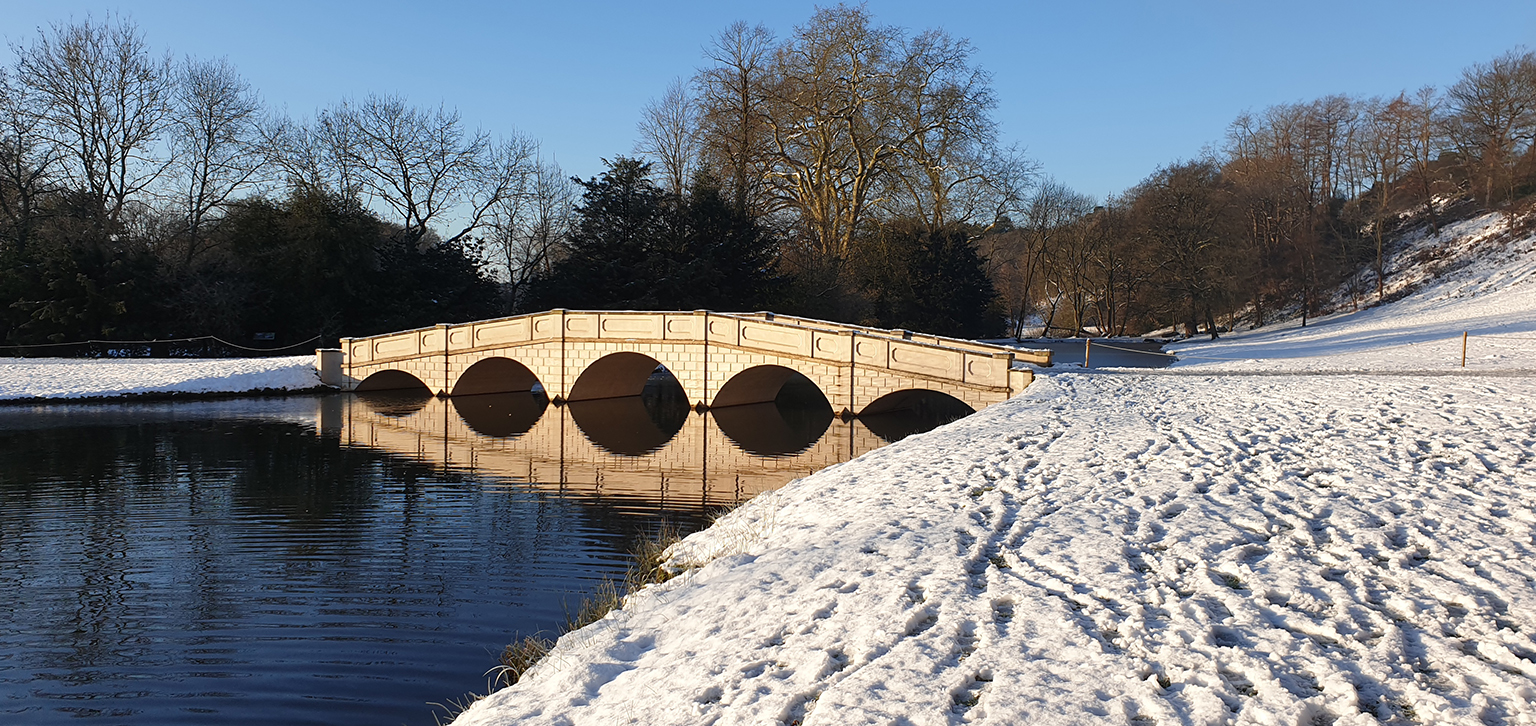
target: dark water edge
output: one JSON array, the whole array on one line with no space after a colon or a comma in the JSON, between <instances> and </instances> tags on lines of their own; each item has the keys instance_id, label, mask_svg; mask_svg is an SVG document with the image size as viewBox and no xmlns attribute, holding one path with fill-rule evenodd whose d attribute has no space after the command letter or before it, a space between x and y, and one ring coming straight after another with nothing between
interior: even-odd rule
<instances>
[{"instance_id":1,"label":"dark water edge","mask_svg":"<svg viewBox=\"0 0 1536 726\"><path fill-rule=\"evenodd\" d=\"M632 541L660 524L653 514L585 503L511 484L472 478L318 437L308 426L262 418L184 418L175 411L170 420L121 424L110 422L0 432L0 561L0 623L0 720L30 724L61 723L85 716L108 723L433 723L431 703L486 689L482 674L513 631L551 629L600 578L620 574ZM692 529L702 523L702 513L674 512L670 519Z\"/></svg>"},{"instance_id":2,"label":"dark water edge","mask_svg":"<svg viewBox=\"0 0 1536 726\"><path fill-rule=\"evenodd\" d=\"M1035 338L1018 340L1007 339L1007 344L1033 349L1047 349L1053 352L1052 366L1082 366L1086 358L1090 368L1126 367L1131 368L1164 368L1170 366L1175 358L1161 353L1166 343L1158 340L1134 338L1093 338L1090 349L1085 338Z\"/></svg>"},{"instance_id":3,"label":"dark water edge","mask_svg":"<svg viewBox=\"0 0 1536 726\"><path fill-rule=\"evenodd\" d=\"M556 631L566 615L605 578L621 578L635 543L667 523L686 533L702 528L717 509L884 442L873 428L796 408L730 412L719 421L661 401L616 403L600 411L528 404L512 397L375 401L332 395L178 401L8 406L0 409L0 723L205 724L432 724L449 711L433 705L483 692L502 647L518 635ZM690 438L736 444L725 465L714 451L696 481L681 445ZM557 437L562 457L540 459Z\"/></svg>"}]
</instances>

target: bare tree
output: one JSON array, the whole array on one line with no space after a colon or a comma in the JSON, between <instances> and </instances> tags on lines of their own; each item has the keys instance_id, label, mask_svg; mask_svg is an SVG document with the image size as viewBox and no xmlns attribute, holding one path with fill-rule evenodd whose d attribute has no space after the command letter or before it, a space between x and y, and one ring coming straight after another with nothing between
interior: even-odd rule
<instances>
[{"instance_id":1,"label":"bare tree","mask_svg":"<svg viewBox=\"0 0 1536 726\"><path fill-rule=\"evenodd\" d=\"M202 250L203 228L208 220L239 191L254 181L263 161L257 126L262 104L248 84L227 60L196 60L188 58L178 69L176 93L177 113L173 122L174 170L178 203L184 223L185 247L183 264L189 265Z\"/></svg>"},{"instance_id":2,"label":"bare tree","mask_svg":"<svg viewBox=\"0 0 1536 726\"><path fill-rule=\"evenodd\" d=\"M1536 53L1512 51L1485 64L1477 64L1463 72L1462 78L1445 92L1450 106L1447 126L1451 139L1468 158L1476 161L1476 169L1485 203L1492 203L1496 191L1505 197L1513 193L1513 180L1510 172L1515 162L1536 139Z\"/></svg>"},{"instance_id":3,"label":"bare tree","mask_svg":"<svg viewBox=\"0 0 1536 726\"><path fill-rule=\"evenodd\" d=\"M266 164L284 176L289 184L316 190L326 190L356 199L362 193L357 182L358 171L352 165L350 128L338 125L325 126L313 121L295 119L285 114L274 114L262 119L257 126L261 148Z\"/></svg>"},{"instance_id":4,"label":"bare tree","mask_svg":"<svg viewBox=\"0 0 1536 726\"><path fill-rule=\"evenodd\" d=\"M1088 307L1091 288L1089 281L1093 252L1087 245L1097 239L1087 235L1079 221L1093 212L1094 200L1058 182L1046 181L1037 188L1025 207L1025 227L1030 239L1029 250L1035 257L1041 280L1041 297L1046 301L1047 309L1044 319L1044 331L1048 336L1052 328L1069 328L1073 336L1083 332L1083 314ZM1072 326L1058 326L1055 320L1064 307L1072 316Z\"/></svg>"},{"instance_id":5,"label":"bare tree","mask_svg":"<svg viewBox=\"0 0 1536 726\"><path fill-rule=\"evenodd\" d=\"M170 56L153 57L135 24L109 17L99 24L89 18L76 25L52 25L27 46L15 46L18 81L35 95L42 134L55 148L65 150L62 167L71 184L86 192L111 224L121 223L126 204L154 184L168 165L152 153L172 114L174 78Z\"/></svg>"},{"instance_id":6,"label":"bare tree","mask_svg":"<svg viewBox=\"0 0 1536 726\"><path fill-rule=\"evenodd\" d=\"M293 176L335 186L341 193L383 206L413 242L426 239L434 224L453 222L456 229L440 237L445 244L463 241L487 222L494 208L519 191L532 168L536 145L519 135L499 142L483 131L466 132L456 111L418 108L397 97L372 95L358 102L346 101L322 112L310 128L277 122L267 132L281 150L294 156L283 165Z\"/></svg>"},{"instance_id":7,"label":"bare tree","mask_svg":"<svg viewBox=\"0 0 1536 726\"><path fill-rule=\"evenodd\" d=\"M970 223L984 223L990 228L1021 211L1032 190L1040 181L1042 166L1039 162L1029 157L1017 145L1004 148L989 148L985 158L981 159L982 174L964 187L952 190L949 204L954 210L953 215L958 220Z\"/></svg>"},{"instance_id":8,"label":"bare tree","mask_svg":"<svg viewBox=\"0 0 1536 726\"><path fill-rule=\"evenodd\" d=\"M640 136L634 151L658 161L669 192L679 197L684 194L698 164L700 153L699 133L700 113L697 101L689 95L687 87L682 79L674 79L661 99L653 99L643 110L638 128Z\"/></svg>"},{"instance_id":9,"label":"bare tree","mask_svg":"<svg viewBox=\"0 0 1536 726\"><path fill-rule=\"evenodd\" d=\"M1313 102L1269 107L1260 114L1243 114L1229 126L1223 174L1236 208L1234 215L1245 221L1232 231L1244 239L1248 252L1249 293L1256 327L1263 324L1271 298L1285 300L1301 294L1304 320L1313 309L1315 291L1340 269L1335 264L1349 261L1351 231L1337 228L1336 205L1358 190L1363 178L1351 148L1359 131L1357 103L1348 97L1332 96ZM1331 240L1337 243L1332 249L1325 249Z\"/></svg>"},{"instance_id":10,"label":"bare tree","mask_svg":"<svg viewBox=\"0 0 1536 726\"><path fill-rule=\"evenodd\" d=\"M1375 247L1374 271L1377 279L1378 302L1384 297L1384 235L1392 210L1393 191L1412 162L1412 138L1413 108L1405 93L1388 102L1377 97L1363 103L1362 113L1363 127L1356 139L1356 152L1366 176L1373 181L1369 194L1372 198L1372 224Z\"/></svg>"},{"instance_id":11,"label":"bare tree","mask_svg":"<svg viewBox=\"0 0 1536 726\"><path fill-rule=\"evenodd\" d=\"M1182 309L1187 335L1194 336L1201 321L1212 339L1219 337L1214 313L1225 301L1239 277L1232 268L1237 259L1232 246L1223 243L1229 236L1225 228L1230 197L1223 191L1220 169L1211 161L1196 161L1166 167L1158 171L1136 189L1132 210L1136 217L1135 226L1143 244L1156 251L1172 304Z\"/></svg>"},{"instance_id":12,"label":"bare tree","mask_svg":"<svg viewBox=\"0 0 1536 726\"><path fill-rule=\"evenodd\" d=\"M952 222L975 222L979 212L993 215L981 221L989 225L995 221L1001 205L993 201L989 183L993 148L996 143L996 126L989 114L995 106L989 74L971 64L972 47L968 41L956 39L939 30L929 30L903 41L893 104L902 128L907 130L892 165L899 171L891 179L910 207L909 215L920 220L933 232Z\"/></svg>"},{"instance_id":13,"label":"bare tree","mask_svg":"<svg viewBox=\"0 0 1536 726\"><path fill-rule=\"evenodd\" d=\"M519 310L531 280L548 273L563 256L573 220L573 215L578 196L575 185L554 161L536 161L524 187L518 194L509 195L494 209L487 235L493 265L505 280L505 308L509 313Z\"/></svg>"},{"instance_id":14,"label":"bare tree","mask_svg":"<svg viewBox=\"0 0 1536 726\"><path fill-rule=\"evenodd\" d=\"M1039 311L1047 327L1051 326L1068 287L1061 284L1061 275L1052 265L1060 260L1067 243L1061 238L1071 234L1071 227L1092 210L1092 201L1055 180L1047 179L1038 184L1015 212L1018 226L1004 233L982 235L977 242L988 264L988 272L1004 304L1013 337L1023 337L1028 320Z\"/></svg>"},{"instance_id":15,"label":"bare tree","mask_svg":"<svg viewBox=\"0 0 1536 726\"><path fill-rule=\"evenodd\" d=\"M0 239L14 245L14 250L21 251L30 245L34 228L43 213L41 203L44 197L54 191L54 174L62 150L44 141L39 130L40 119L28 87L14 82L4 68L0 68L0 213L9 229Z\"/></svg>"},{"instance_id":16,"label":"bare tree","mask_svg":"<svg viewBox=\"0 0 1536 726\"><path fill-rule=\"evenodd\" d=\"M767 178L770 191L778 207L792 209L798 218L809 250L818 260L848 260L855 233L880 198L881 182L904 137L895 109L896 45L899 36L896 28L875 26L862 7L819 8L809 23L796 29L795 36L776 50L764 117L768 129L771 167Z\"/></svg>"},{"instance_id":17,"label":"bare tree","mask_svg":"<svg viewBox=\"0 0 1536 726\"><path fill-rule=\"evenodd\" d=\"M781 212L799 228L791 258L834 269L851 257L854 240L867 221L906 216L934 231L955 222L991 225L1020 200L1035 167L1014 150L997 150L990 75L973 64L971 43L935 29L909 36L899 28L877 25L863 6L819 8L811 19L780 44L766 29L737 23L725 30L705 52L713 62L694 79L700 95L705 162L735 194L738 208L770 216Z\"/></svg>"},{"instance_id":18,"label":"bare tree","mask_svg":"<svg viewBox=\"0 0 1536 726\"><path fill-rule=\"evenodd\" d=\"M709 168L715 170L729 193L738 214L766 212L763 187L766 171L765 86L776 43L772 32L762 25L750 26L743 22L736 22L721 32L705 50L705 55L713 64L699 72L693 81L699 93L701 151Z\"/></svg>"},{"instance_id":19,"label":"bare tree","mask_svg":"<svg viewBox=\"0 0 1536 726\"><path fill-rule=\"evenodd\" d=\"M1434 87L1426 86L1419 89L1412 98L1407 109L1410 113L1410 134L1409 138L1411 173L1414 178L1414 186L1425 208L1425 212L1433 231L1438 232L1440 226L1435 201L1440 180L1434 169L1440 153L1445 147L1443 137L1442 100Z\"/></svg>"},{"instance_id":20,"label":"bare tree","mask_svg":"<svg viewBox=\"0 0 1536 726\"><path fill-rule=\"evenodd\" d=\"M1358 192L1361 176L1354 163L1357 159L1349 153L1353 147L1360 117L1357 100L1349 96L1336 94L1320 98L1307 106L1304 118L1309 153L1306 157L1314 195L1312 205L1316 208L1328 207L1334 200L1350 198Z\"/></svg>"},{"instance_id":21,"label":"bare tree","mask_svg":"<svg viewBox=\"0 0 1536 726\"><path fill-rule=\"evenodd\" d=\"M1130 232L1131 216L1125 203L1118 198L1111 198L1076 223L1087 247L1091 270L1092 302L1098 327L1103 335L1125 335L1142 302L1142 292L1158 275L1157 266Z\"/></svg>"}]
</instances>

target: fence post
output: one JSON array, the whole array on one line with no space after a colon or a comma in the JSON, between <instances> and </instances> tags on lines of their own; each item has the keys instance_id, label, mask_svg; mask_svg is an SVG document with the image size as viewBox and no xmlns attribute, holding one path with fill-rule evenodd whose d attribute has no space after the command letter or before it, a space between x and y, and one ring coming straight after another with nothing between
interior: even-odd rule
<instances>
[{"instance_id":1,"label":"fence post","mask_svg":"<svg viewBox=\"0 0 1536 726\"><path fill-rule=\"evenodd\" d=\"M1464 330L1462 342L1462 346L1461 367L1465 367L1466 362L1467 346L1468 333Z\"/></svg>"},{"instance_id":2,"label":"fence post","mask_svg":"<svg viewBox=\"0 0 1536 726\"><path fill-rule=\"evenodd\" d=\"M1084 365L1085 369L1090 368L1091 350L1091 337L1085 338L1085 360Z\"/></svg>"}]
</instances>

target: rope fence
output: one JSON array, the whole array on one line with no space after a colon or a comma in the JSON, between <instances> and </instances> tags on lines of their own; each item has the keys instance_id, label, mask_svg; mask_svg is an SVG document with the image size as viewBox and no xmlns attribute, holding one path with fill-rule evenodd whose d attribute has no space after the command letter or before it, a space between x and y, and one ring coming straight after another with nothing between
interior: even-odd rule
<instances>
[{"instance_id":1,"label":"rope fence","mask_svg":"<svg viewBox=\"0 0 1536 726\"><path fill-rule=\"evenodd\" d=\"M273 348L261 348L242 345L213 336L143 340L92 340L56 343L0 345L0 357L115 358L202 358L269 357L300 354L311 351L324 337L317 335L303 341Z\"/></svg>"}]
</instances>

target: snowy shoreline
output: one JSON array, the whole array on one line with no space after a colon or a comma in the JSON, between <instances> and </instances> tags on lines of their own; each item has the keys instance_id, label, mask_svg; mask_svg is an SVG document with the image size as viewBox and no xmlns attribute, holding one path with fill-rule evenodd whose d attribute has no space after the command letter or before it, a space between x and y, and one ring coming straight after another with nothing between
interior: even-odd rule
<instances>
[{"instance_id":1,"label":"snowy shoreline","mask_svg":"<svg viewBox=\"0 0 1536 726\"><path fill-rule=\"evenodd\" d=\"M460 726L516 724L1128 724L1536 724L1536 308L1536 239L1526 237L1499 244L1386 306L1171 345L1185 360L1164 371L1044 369L1024 394L942 428L903 440L756 498L668 550L675 578L632 594L603 620L567 635L522 680L475 703L454 722ZM1505 221L1493 214L1446 231L1470 248L1496 237ZM1473 333L1465 370L1460 364L1461 332Z\"/></svg>"},{"instance_id":2,"label":"snowy shoreline","mask_svg":"<svg viewBox=\"0 0 1536 726\"><path fill-rule=\"evenodd\" d=\"M139 402L198 401L240 398L256 398L316 395L335 392L335 388L322 385L308 388L263 388L229 391L199 391L193 392L159 391L133 392L117 394L72 396L66 397L24 397L0 399L0 407L52 404L117 404Z\"/></svg>"},{"instance_id":3,"label":"snowy shoreline","mask_svg":"<svg viewBox=\"0 0 1536 726\"><path fill-rule=\"evenodd\" d=\"M1199 377L1068 373L1042 377L1022 396L945 428L905 440L755 499L671 550L681 576L636 594L604 621L562 638L554 653L516 685L492 695L460 717L458 724L758 723L1225 723L1487 722L1530 723L1536 712L1536 517L1531 440L1536 434L1536 379L1453 379L1430 387L1404 376L1368 376L1244 376L1213 385Z\"/></svg>"},{"instance_id":4,"label":"snowy shoreline","mask_svg":"<svg viewBox=\"0 0 1536 726\"><path fill-rule=\"evenodd\" d=\"M87 402L252 395L283 395L323 390L312 355L253 359L92 359L18 358L0 359L0 405L14 403Z\"/></svg>"}]
</instances>

